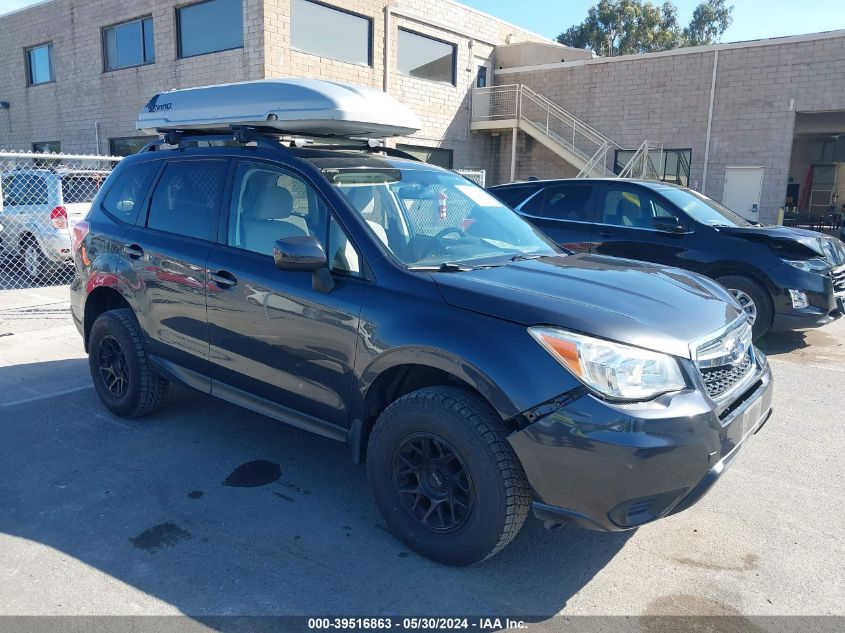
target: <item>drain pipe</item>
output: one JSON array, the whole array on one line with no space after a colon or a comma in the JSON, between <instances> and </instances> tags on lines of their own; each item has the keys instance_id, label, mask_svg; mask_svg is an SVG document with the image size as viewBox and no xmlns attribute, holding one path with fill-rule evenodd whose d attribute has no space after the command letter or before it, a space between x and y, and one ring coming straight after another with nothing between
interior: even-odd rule
<instances>
[{"instance_id":1,"label":"drain pipe","mask_svg":"<svg viewBox=\"0 0 845 633\"><path fill-rule=\"evenodd\" d=\"M100 126L99 121L94 121L95 145L95 154L100 154Z\"/></svg>"},{"instance_id":2,"label":"drain pipe","mask_svg":"<svg viewBox=\"0 0 845 633\"><path fill-rule=\"evenodd\" d=\"M390 60L391 50L390 46L391 34L391 29L392 7L388 5L384 10L385 15L384 26L384 58L383 62L384 66L383 71L383 88L384 92L389 94L390 80Z\"/></svg>"},{"instance_id":3,"label":"drain pipe","mask_svg":"<svg viewBox=\"0 0 845 633\"><path fill-rule=\"evenodd\" d=\"M703 165L703 170L701 192L706 195L706 190L707 176L712 125L715 92L718 64L719 48L714 51L714 60L712 73L708 117Z\"/></svg>"}]
</instances>

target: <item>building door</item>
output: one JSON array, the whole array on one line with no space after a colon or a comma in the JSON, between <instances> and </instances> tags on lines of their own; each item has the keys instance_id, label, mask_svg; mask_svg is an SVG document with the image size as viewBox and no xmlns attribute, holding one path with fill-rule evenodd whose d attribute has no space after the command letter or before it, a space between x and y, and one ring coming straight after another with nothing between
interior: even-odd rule
<instances>
[{"instance_id":1,"label":"building door","mask_svg":"<svg viewBox=\"0 0 845 633\"><path fill-rule=\"evenodd\" d=\"M813 163L813 175L809 203L809 211L813 216L825 215L829 213L834 202L833 197L836 190L836 185L837 163L831 163L825 164Z\"/></svg>"},{"instance_id":2,"label":"building door","mask_svg":"<svg viewBox=\"0 0 845 633\"><path fill-rule=\"evenodd\" d=\"M758 222L760 202L764 171L764 167L727 167L726 172L722 204L750 221Z\"/></svg>"}]
</instances>

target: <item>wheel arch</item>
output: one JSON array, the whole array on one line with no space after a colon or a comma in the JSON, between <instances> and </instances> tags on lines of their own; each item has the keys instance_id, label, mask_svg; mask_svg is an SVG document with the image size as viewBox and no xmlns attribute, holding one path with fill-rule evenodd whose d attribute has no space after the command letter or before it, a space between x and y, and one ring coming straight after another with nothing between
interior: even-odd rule
<instances>
[{"instance_id":1,"label":"wheel arch","mask_svg":"<svg viewBox=\"0 0 845 633\"><path fill-rule=\"evenodd\" d=\"M84 348L87 353L91 329L98 316L110 310L122 308L127 308L131 309L131 305L123 295L116 287L109 285L101 285L94 288L89 292L85 302L83 324L83 332Z\"/></svg>"},{"instance_id":2,"label":"wheel arch","mask_svg":"<svg viewBox=\"0 0 845 633\"><path fill-rule=\"evenodd\" d=\"M378 360L364 373L358 410L350 429L348 438L354 462L361 463L365 461L367 440L374 424L380 414L389 404L406 394L425 387L444 386L459 387L475 395L492 408L509 428L517 429L510 421L520 412L499 386L478 368L462 359L455 359L440 350L397 350Z\"/></svg>"},{"instance_id":3,"label":"wheel arch","mask_svg":"<svg viewBox=\"0 0 845 633\"><path fill-rule=\"evenodd\" d=\"M761 271L754 267L744 263L738 262L720 262L709 267L705 273L709 277L717 282L719 278L727 276L737 276L747 278L755 282L763 288L771 296L775 295L772 286L767 276Z\"/></svg>"}]
</instances>

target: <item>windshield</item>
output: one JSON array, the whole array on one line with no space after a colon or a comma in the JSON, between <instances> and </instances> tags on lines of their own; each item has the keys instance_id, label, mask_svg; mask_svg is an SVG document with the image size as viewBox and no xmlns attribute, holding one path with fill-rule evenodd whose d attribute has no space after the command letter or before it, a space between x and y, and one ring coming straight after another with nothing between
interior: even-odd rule
<instances>
[{"instance_id":1,"label":"windshield","mask_svg":"<svg viewBox=\"0 0 845 633\"><path fill-rule=\"evenodd\" d=\"M465 267L496 265L515 259L560 254L561 250L529 224L483 189L459 175L444 171L413 166L414 168L377 168L323 169L327 179L345 195L352 205L363 217L376 236L388 247L395 257L409 268L436 268L454 265Z\"/></svg>"},{"instance_id":2,"label":"windshield","mask_svg":"<svg viewBox=\"0 0 845 633\"><path fill-rule=\"evenodd\" d=\"M695 191L668 187L659 190L661 194L683 210L687 214L695 220L703 224L711 226L723 226L742 227L751 226L750 222L726 207Z\"/></svg>"}]
</instances>

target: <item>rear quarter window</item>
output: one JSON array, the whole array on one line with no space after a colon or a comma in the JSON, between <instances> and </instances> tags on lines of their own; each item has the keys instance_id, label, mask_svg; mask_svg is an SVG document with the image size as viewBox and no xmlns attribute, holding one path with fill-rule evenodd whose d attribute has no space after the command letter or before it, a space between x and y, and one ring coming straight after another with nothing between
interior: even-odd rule
<instances>
[{"instance_id":1,"label":"rear quarter window","mask_svg":"<svg viewBox=\"0 0 845 633\"><path fill-rule=\"evenodd\" d=\"M108 183L108 189L102 204L103 210L118 220L130 224L134 223L141 205L159 166L159 161L148 161L125 167L115 174L113 182Z\"/></svg>"}]
</instances>

